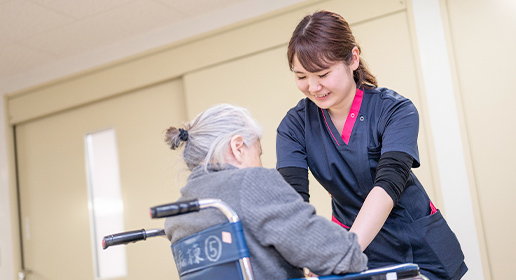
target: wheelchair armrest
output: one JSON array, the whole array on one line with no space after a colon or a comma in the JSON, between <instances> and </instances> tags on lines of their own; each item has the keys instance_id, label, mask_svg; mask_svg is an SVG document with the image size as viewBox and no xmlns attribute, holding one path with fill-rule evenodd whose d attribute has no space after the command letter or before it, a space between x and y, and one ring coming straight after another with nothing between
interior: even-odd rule
<instances>
[{"instance_id":1,"label":"wheelchair armrest","mask_svg":"<svg viewBox=\"0 0 516 280\"><path fill-rule=\"evenodd\" d=\"M380 268L372 269L357 273L353 273L342 275L331 275L318 277L302 278L306 280L308 279L317 280L376 280L385 279L389 280L391 279L395 280L397 279L401 280L403 279L424 280L429 279L419 273L419 268L417 264L409 263L404 264L394 265L382 267ZM301 279L289 279L292 280L303 280Z\"/></svg>"}]
</instances>

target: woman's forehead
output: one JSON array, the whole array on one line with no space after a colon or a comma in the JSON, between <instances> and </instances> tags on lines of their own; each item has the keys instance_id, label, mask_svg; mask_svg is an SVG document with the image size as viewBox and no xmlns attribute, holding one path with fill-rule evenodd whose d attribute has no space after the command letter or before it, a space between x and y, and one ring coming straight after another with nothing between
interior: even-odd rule
<instances>
[{"instance_id":1,"label":"woman's forehead","mask_svg":"<svg viewBox=\"0 0 516 280\"><path fill-rule=\"evenodd\" d=\"M292 67L292 71L295 73L315 73L319 72L324 71L331 68L337 64L342 62L339 61L329 61L325 60L321 63L316 63L314 67L313 64L315 63L308 63L309 66L305 66L306 64L299 60L295 54ZM309 68L311 69L307 69L307 67Z\"/></svg>"},{"instance_id":2,"label":"woman's forehead","mask_svg":"<svg viewBox=\"0 0 516 280\"><path fill-rule=\"evenodd\" d=\"M297 60L298 69L300 65L307 71L312 73L319 72L328 68L337 63L337 62L328 55L321 52L316 51L312 52L301 51L294 53L293 68L296 64L294 62Z\"/></svg>"}]
</instances>

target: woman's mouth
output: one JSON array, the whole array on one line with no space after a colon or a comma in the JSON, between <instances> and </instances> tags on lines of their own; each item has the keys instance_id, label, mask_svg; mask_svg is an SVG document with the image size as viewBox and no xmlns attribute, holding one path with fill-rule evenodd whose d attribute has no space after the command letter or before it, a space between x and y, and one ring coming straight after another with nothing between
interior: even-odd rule
<instances>
[{"instance_id":1,"label":"woman's mouth","mask_svg":"<svg viewBox=\"0 0 516 280\"><path fill-rule=\"evenodd\" d=\"M329 95L330 94L328 91L328 93L320 95L312 95L317 99L323 99Z\"/></svg>"}]
</instances>

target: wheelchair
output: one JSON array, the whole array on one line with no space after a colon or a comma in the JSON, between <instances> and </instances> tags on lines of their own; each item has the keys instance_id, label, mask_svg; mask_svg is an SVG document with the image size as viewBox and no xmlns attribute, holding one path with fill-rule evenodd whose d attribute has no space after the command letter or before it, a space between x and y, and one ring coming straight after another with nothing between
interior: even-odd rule
<instances>
[{"instance_id":1,"label":"wheelchair","mask_svg":"<svg viewBox=\"0 0 516 280\"><path fill-rule=\"evenodd\" d=\"M243 228L237 214L229 205L218 199L201 199L197 200L184 201L156 206L150 209L151 218L163 218L195 212L205 209L214 208L222 212L227 217L228 222L214 226L180 240L171 245L174 260L181 280L197 280L201 279L224 280L231 279L254 280L248 250L243 232ZM350 274L290 279L288 280L299 280L304 279L319 280L429 280L424 275L420 274L418 264L405 263ZM144 240L148 238L160 236L165 237L164 229L141 229L108 235L103 238L102 245L104 250L111 246L122 245Z\"/></svg>"}]
</instances>

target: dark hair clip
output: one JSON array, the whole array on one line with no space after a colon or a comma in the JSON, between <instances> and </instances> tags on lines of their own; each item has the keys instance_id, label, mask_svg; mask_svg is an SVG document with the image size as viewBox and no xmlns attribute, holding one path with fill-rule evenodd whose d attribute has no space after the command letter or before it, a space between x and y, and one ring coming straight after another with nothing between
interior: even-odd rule
<instances>
[{"instance_id":1,"label":"dark hair clip","mask_svg":"<svg viewBox=\"0 0 516 280\"><path fill-rule=\"evenodd\" d=\"M184 129L180 128L178 129L180 133L179 132L179 136L180 140L185 141L189 140L188 139L188 131Z\"/></svg>"}]
</instances>

